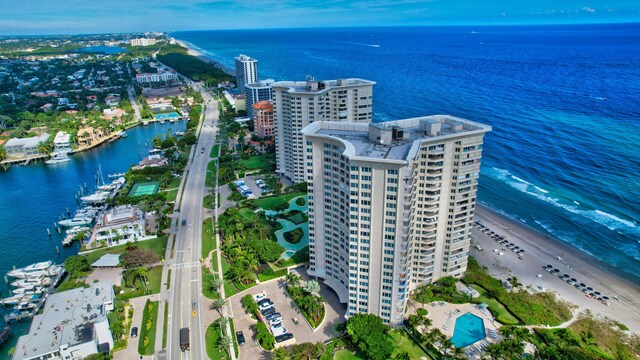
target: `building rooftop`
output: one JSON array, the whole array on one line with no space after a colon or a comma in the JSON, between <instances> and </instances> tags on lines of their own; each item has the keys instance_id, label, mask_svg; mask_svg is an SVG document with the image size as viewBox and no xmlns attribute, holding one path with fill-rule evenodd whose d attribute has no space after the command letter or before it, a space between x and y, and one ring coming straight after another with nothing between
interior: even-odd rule
<instances>
[{"instance_id":1,"label":"building rooftop","mask_svg":"<svg viewBox=\"0 0 640 360\"><path fill-rule=\"evenodd\" d=\"M235 56L235 60L237 60L243 62L257 62L257 60L250 57L246 55L242 54L241 54L236 57Z\"/></svg>"},{"instance_id":2,"label":"building rooftop","mask_svg":"<svg viewBox=\"0 0 640 360\"><path fill-rule=\"evenodd\" d=\"M141 216L141 212L137 206L127 205L123 205L111 209L106 212L103 217L99 218L99 223L100 227L105 227L123 225L128 223L135 222L139 220Z\"/></svg>"},{"instance_id":3,"label":"building rooftop","mask_svg":"<svg viewBox=\"0 0 640 360\"><path fill-rule=\"evenodd\" d=\"M357 78L352 78L332 80L316 81L310 77L305 81L280 81L273 83L272 88L288 88L290 93L302 93L311 94L324 92L336 88L343 88L361 86L372 86L376 84L376 82Z\"/></svg>"},{"instance_id":4,"label":"building rooftop","mask_svg":"<svg viewBox=\"0 0 640 360\"><path fill-rule=\"evenodd\" d=\"M69 143L71 135L63 131L58 131L54 139L54 143L56 144L65 143Z\"/></svg>"},{"instance_id":5,"label":"building rooftop","mask_svg":"<svg viewBox=\"0 0 640 360\"><path fill-rule=\"evenodd\" d=\"M273 111L273 104L271 101L265 100L263 100L253 104L253 108L257 110L268 110Z\"/></svg>"},{"instance_id":6,"label":"building rooftop","mask_svg":"<svg viewBox=\"0 0 640 360\"><path fill-rule=\"evenodd\" d=\"M49 296L43 308L43 313L34 317L28 334L20 337L17 344L13 359L17 360L28 359L40 355L48 354L59 349L63 345L71 346L90 341L94 338L94 324L105 321L107 312L112 309L115 296L111 282L100 281L91 284L89 288L78 288L53 294ZM104 327L96 327L98 331L105 331ZM101 338L100 334L95 334L97 338ZM108 325L105 330L108 332Z\"/></svg>"},{"instance_id":7,"label":"building rooftop","mask_svg":"<svg viewBox=\"0 0 640 360\"><path fill-rule=\"evenodd\" d=\"M46 142L49 138L49 134L44 134L35 137L25 138L13 138L5 143L5 147L19 146L26 147L37 147L38 144Z\"/></svg>"},{"instance_id":8,"label":"building rooftop","mask_svg":"<svg viewBox=\"0 0 640 360\"><path fill-rule=\"evenodd\" d=\"M263 80L259 80L258 82L247 84L245 84L245 87L256 88L261 88L268 87L272 86L275 82L275 80L273 79L265 79Z\"/></svg>"},{"instance_id":9,"label":"building rooftop","mask_svg":"<svg viewBox=\"0 0 640 360\"><path fill-rule=\"evenodd\" d=\"M491 131L491 126L448 115L435 115L431 116L368 124L357 123L329 122L325 121L312 123L303 129L302 133L306 135L319 135L331 137L341 141L346 145L345 153L352 158L356 157L372 159L381 159L393 161L405 161L412 158L408 154L415 152L422 141L436 142L458 137L480 134Z\"/></svg>"},{"instance_id":10,"label":"building rooftop","mask_svg":"<svg viewBox=\"0 0 640 360\"><path fill-rule=\"evenodd\" d=\"M118 254L105 254L99 259L90 265L93 267L118 267L120 263L120 255Z\"/></svg>"}]
</instances>

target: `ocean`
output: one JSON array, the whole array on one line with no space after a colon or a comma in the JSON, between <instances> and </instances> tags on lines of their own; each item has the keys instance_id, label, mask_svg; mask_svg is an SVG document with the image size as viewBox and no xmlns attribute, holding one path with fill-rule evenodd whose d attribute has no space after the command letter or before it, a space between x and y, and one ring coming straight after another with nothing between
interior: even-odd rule
<instances>
[{"instance_id":1,"label":"ocean","mask_svg":"<svg viewBox=\"0 0 640 360\"><path fill-rule=\"evenodd\" d=\"M494 130L486 136L478 197L479 202L535 229L554 236L626 273L638 284L640 276L640 65L640 24L615 24L610 25L465 27L396 27L176 32L171 35L192 45L214 60L233 69L235 56L244 53L259 60L259 77L280 80L304 80L308 74L319 80L352 77L358 77L376 81L374 88L374 122L436 114L450 114L489 124Z\"/></svg>"},{"instance_id":2,"label":"ocean","mask_svg":"<svg viewBox=\"0 0 640 360\"><path fill-rule=\"evenodd\" d=\"M78 250L77 246L61 247L62 236L56 233L53 225L67 210L74 211L78 206L74 197L85 184L90 191L96 187L96 175L101 167L105 183L109 174L125 172L143 157L148 155L152 138L169 130L176 131L184 130L186 124L182 121L175 123L153 123L146 126L138 126L127 131L128 136L113 142L101 145L91 150L70 156L72 161L51 166L41 163L24 166L13 166L5 171L0 169L0 249L0 276L3 276L14 267L23 267L35 262L52 260L56 263L62 263L66 257L77 254ZM3 345L0 351L0 360L9 359L7 352L16 343L19 336L29 331L30 321L11 325L15 333L9 342ZM3 280L0 284L0 292L3 298L10 296L8 287ZM8 307L0 310L0 315L10 312L12 308ZM51 238L47 234L47 227L51 232ZM56 248L60 251L58 255Z\"/></svg>"}]
</instances>

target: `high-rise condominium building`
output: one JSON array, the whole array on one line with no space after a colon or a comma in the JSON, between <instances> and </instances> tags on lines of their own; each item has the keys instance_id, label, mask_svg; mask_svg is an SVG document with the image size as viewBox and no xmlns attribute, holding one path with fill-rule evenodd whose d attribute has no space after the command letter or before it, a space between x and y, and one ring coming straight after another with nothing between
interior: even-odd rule
<instances>
[{"instance_id":1,"label":"high-rise condominium building","mask_svg":"<svg viewBox=\"0 0 640 360\"><path fill-rule=\"evenodd\" d=\"M310 78L306 81L294 82L289 81L277 82L272 85L276 139L276 148L277 172L284 175L295 182L305 182L303 144L301 130L311 123L318 121L328 121L358 123L370 123L372 119L372 113L373 81L354 78L323 81L315 81Z\"/></svg>"},{"instance_id":2,"label":"high-rise condominium building","mask_svg":"<svg viewBox=\"0 0 640 360\"><path fill-rule=\"evenodd\" d=\"M254 83L258 81L258 61L244 54L240 54L239 56L235 57L237 89L238 89L240 93L244 93L244 88L245 84Z\"/></svg>"},{"instance_id":3,"label":"high-rise condominium building","mask_svg":"<svg viewBox=\"0 0 640 360\"><path fill-rule=\"evenodd\" d=\"M309 274L319 277L339 295L340 301L348 304L347 317L360 312L377 314L388 324L397 325L402 321L408 293L418 286L446 276L461 277L466 269L484 134L491 130L489 126L450 116L433 116L370 124L330 122L316 122L303 129L305 170L308 187L310 258Z\"/></svg>"},{"instance_id":4,"label":"high-rise condominium building","mask_svg":"<svg viewBox=\"0 0 640 360\"><path fill-rule=\"evenodd\" d=\"M272 85L275 81L272 79L266 79L254 83L246 84L245 83L246 106L247 116L253 119L254 117L254 113L252 105L265 100L272 101Z\"/></svg>"},{"instance_id":5,"label":"high-rise condominium building","mask_svg":"<svg viewBox=\"0 0 640 360\"><path fill-rule=\"evenodd\" d=\"M273 105L270 101L264 100L253 105L252 107L254 111L255 117L254 123L255 133L258 137L265 138L270 138L274 136L274 126Z\"/></svg>"}]
</instances>

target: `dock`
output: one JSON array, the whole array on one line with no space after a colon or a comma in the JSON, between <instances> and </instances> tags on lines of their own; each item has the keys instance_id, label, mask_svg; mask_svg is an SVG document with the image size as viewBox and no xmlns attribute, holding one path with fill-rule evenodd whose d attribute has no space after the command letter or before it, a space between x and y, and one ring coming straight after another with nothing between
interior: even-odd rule
<instances>
[{"instance_id":1,"label":"dock","mask_svg":"<svg viewBox=\"0 0 640 360\"><path fill-rule=\"evenodd\" d=\"M16 310L4 316L4 321L8 324L13 321L19 322L25 319L30 319L34 317L40 310L43 306L49 294L54 293L56 288L59 284L66 273L64 267L56 276L53 280L52 284L43 292L37 300L37 304L33 309L20 311Z\"/></svg>"}]
</instances>

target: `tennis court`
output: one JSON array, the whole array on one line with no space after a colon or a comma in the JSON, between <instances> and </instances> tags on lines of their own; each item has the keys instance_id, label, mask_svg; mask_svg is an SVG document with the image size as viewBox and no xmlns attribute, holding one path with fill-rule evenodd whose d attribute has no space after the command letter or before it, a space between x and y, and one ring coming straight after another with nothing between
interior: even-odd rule
<instances>
[{"instance_id":1,"label":"tennis court","mask_svg":"<svg viewBox=\"0 0 640 360\"><path fill-rule=\"evenodd\" d=\"M157 193L159 189L159 182L145 182L141 183L135 183L127 195L136 197L134 196L152 195Z\"/></svg>"}]
</instances>

